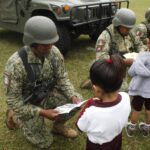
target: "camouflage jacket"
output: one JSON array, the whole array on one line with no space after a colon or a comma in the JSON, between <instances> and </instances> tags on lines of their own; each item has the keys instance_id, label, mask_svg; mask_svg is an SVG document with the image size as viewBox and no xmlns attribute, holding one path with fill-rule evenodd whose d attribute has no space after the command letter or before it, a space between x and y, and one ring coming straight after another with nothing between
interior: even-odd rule
<instances>
[{"instance_id":1,"label":"camouflage jacket","mask_svg":"<svg viewBox=\"0 0 150 150\"><path fill-rule=\"evenodd\" d=\"M134 27L133 31L136 35L137 36L140 38L144 45L145 44L146 46L146 42L147 40L146 41L147 37L147 33L150 32L149 30L148 32L148 28L150 31L150 23L149 23L145 21L146 22L143 22Z\"/></svg>"},{"instance_id":2,"label":"camouflage jacket","mask_svg":"<svg viewBox=\"0 0 150 150\"><path fill-rule=\"evenodd\" d=\"M109 56L110 49L115 49L119 51L120 52L126 53L135 51L136 52L143 51L147 49L147 47L142 44L139 38L132 33L132 35L130 32L130 35L124 37L120 35L120 34L114 27L112 23L111 25L107 27L109 31L109 32L106 30L103 31L99 37L96 44L96 59L101 59L108 58ZM112 44L113 46L113 48L112 48ZM111 34L111 36L109 35ZM110 34L109 33L110 31ZM113 44L112 43L113 41Z\"/></svg>"},{"instance_id":3,"label":"camouflage jacket","mask_svg":"<svg viewBox=\"0 0 150 150\"><path fill-rule=\"evenodd\" d=\"M4 72L4 84L6 88L6 94L7 102L8 106L12 108L16 113L17 114L21 114L25 117L29 118L39 114L40 107L29 104L31 103L24 104L23 100L25 96L25 95L29 94L32 87L30 82L27 76L27 74L22 61L18 54L18 52L15 52L9 59L6 64ZM25 46L27 52L28 62L29 63L31 64L33 68L38 68L40 69L35 69L37 78L39 80L44 80L51 79L55 77L57 82L56 81L56 86L71 102L71 97L77 94L74 89L73 85L69 82L68 76L65 70L63 58L58 49L54 46L52 48L49 55L45 57L44 63L42 64L41 60L34 55L32 51L29 47ZM54 67L52 63L52 58L54 60L55 65Z\"/></svg>"}]
</instances>

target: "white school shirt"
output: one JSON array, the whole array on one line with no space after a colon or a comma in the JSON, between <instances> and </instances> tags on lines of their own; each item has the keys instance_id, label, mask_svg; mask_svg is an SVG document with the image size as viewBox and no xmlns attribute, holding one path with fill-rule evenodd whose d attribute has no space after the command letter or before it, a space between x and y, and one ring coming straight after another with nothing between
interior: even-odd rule
<instances>
[{"instance_id":1,"label":"white school shirt","mask_svg":"<svg viewBox=\"0 0 150 150\"><path fill-rule=\"evenodd\" d=\"M123 92L119 92L120 100L118 103L112 106L106 107L93 106L87 107L83 113L80 117L77 123L77 125L79 129L87 134L88 138L92 143L98 144L102 145L100 144L106 143L111 141L122 132L122 129L126 126L130 112L131 112L130 99L127 93Z\"/></svg>"}]
</instances>

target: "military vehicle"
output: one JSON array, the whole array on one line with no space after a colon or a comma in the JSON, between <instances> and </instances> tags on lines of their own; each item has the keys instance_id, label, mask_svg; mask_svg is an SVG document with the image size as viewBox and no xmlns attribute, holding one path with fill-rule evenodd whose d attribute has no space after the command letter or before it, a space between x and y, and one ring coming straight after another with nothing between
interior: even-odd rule
<instances>
[{"instance_id":1,"label":"military vehicle","mask_svg":"<svg viewBox=\"0 0 150 150\"><path fill-rule=\"evenodd\" d=\"M111 23L113 17L117 10L122 7L129 7L129 0L0 0L0 27L14 31L23 33L25 23L30 17L40 15L48 17L52 19L55 23L57 27L59 36L59 40L56 44L62 53L65 54L71 47L71 43L72 39L78 38L81 34L87 34L93 40L97 40L98 36L105 28L107 26Z\"/></svg>"}]
</instances>

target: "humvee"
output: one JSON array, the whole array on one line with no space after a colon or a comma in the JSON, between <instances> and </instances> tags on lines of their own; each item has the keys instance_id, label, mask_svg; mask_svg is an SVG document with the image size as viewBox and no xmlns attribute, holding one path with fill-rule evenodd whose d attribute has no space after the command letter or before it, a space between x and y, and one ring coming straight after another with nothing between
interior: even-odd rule
<instances>
[{"instance_id":1,"label":"humvee","mask_svg":"<svg viewBox=\"0 0 150 150\"><path fill-rule=\"evenodd\" d=\"M123 3L124 8L129 6L129 0L0 0L0 27L8 29L14 31L23 33L25 23L30 17L40 15L48 17L52 19L56 24L59 36L59 40L56 44L62 53L65 54L71 47L71 41L76 38L83 34L87 34L92 40L96 40L101 32L111 23L113 17L117 10L117 9L121 8Z\"/></svg>"}]
</instances>

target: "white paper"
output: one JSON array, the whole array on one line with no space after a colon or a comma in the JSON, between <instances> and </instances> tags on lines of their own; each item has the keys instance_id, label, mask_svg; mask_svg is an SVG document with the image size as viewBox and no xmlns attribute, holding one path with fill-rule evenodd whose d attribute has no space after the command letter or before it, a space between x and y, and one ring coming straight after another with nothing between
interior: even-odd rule
<instances>
[{"instance_id":1,"label":"white paper","mask_svg":"<svg viewBox=\"0 0 150 150\"><path fill-rule=\"evenodd\" d=\"M133 59L135 60L137 58L138 54L139 53L134 52L130 53L127 53L123 55L125 58L130 59L128 58Z\"/></svg>"},{"instance_id":2,"label":"white paper","mask_svg":"<svg viewBox=\"0 0 150 150\"><path fill-rule=\"evenodd\" d=\"M72 110L76 108L78 108L82 106L87 100L85 100L77 104L74 104L68 103L64 105L56 107L55 110L56 110L61 114L68 113Z\"/></svg>"}]
</instances>

